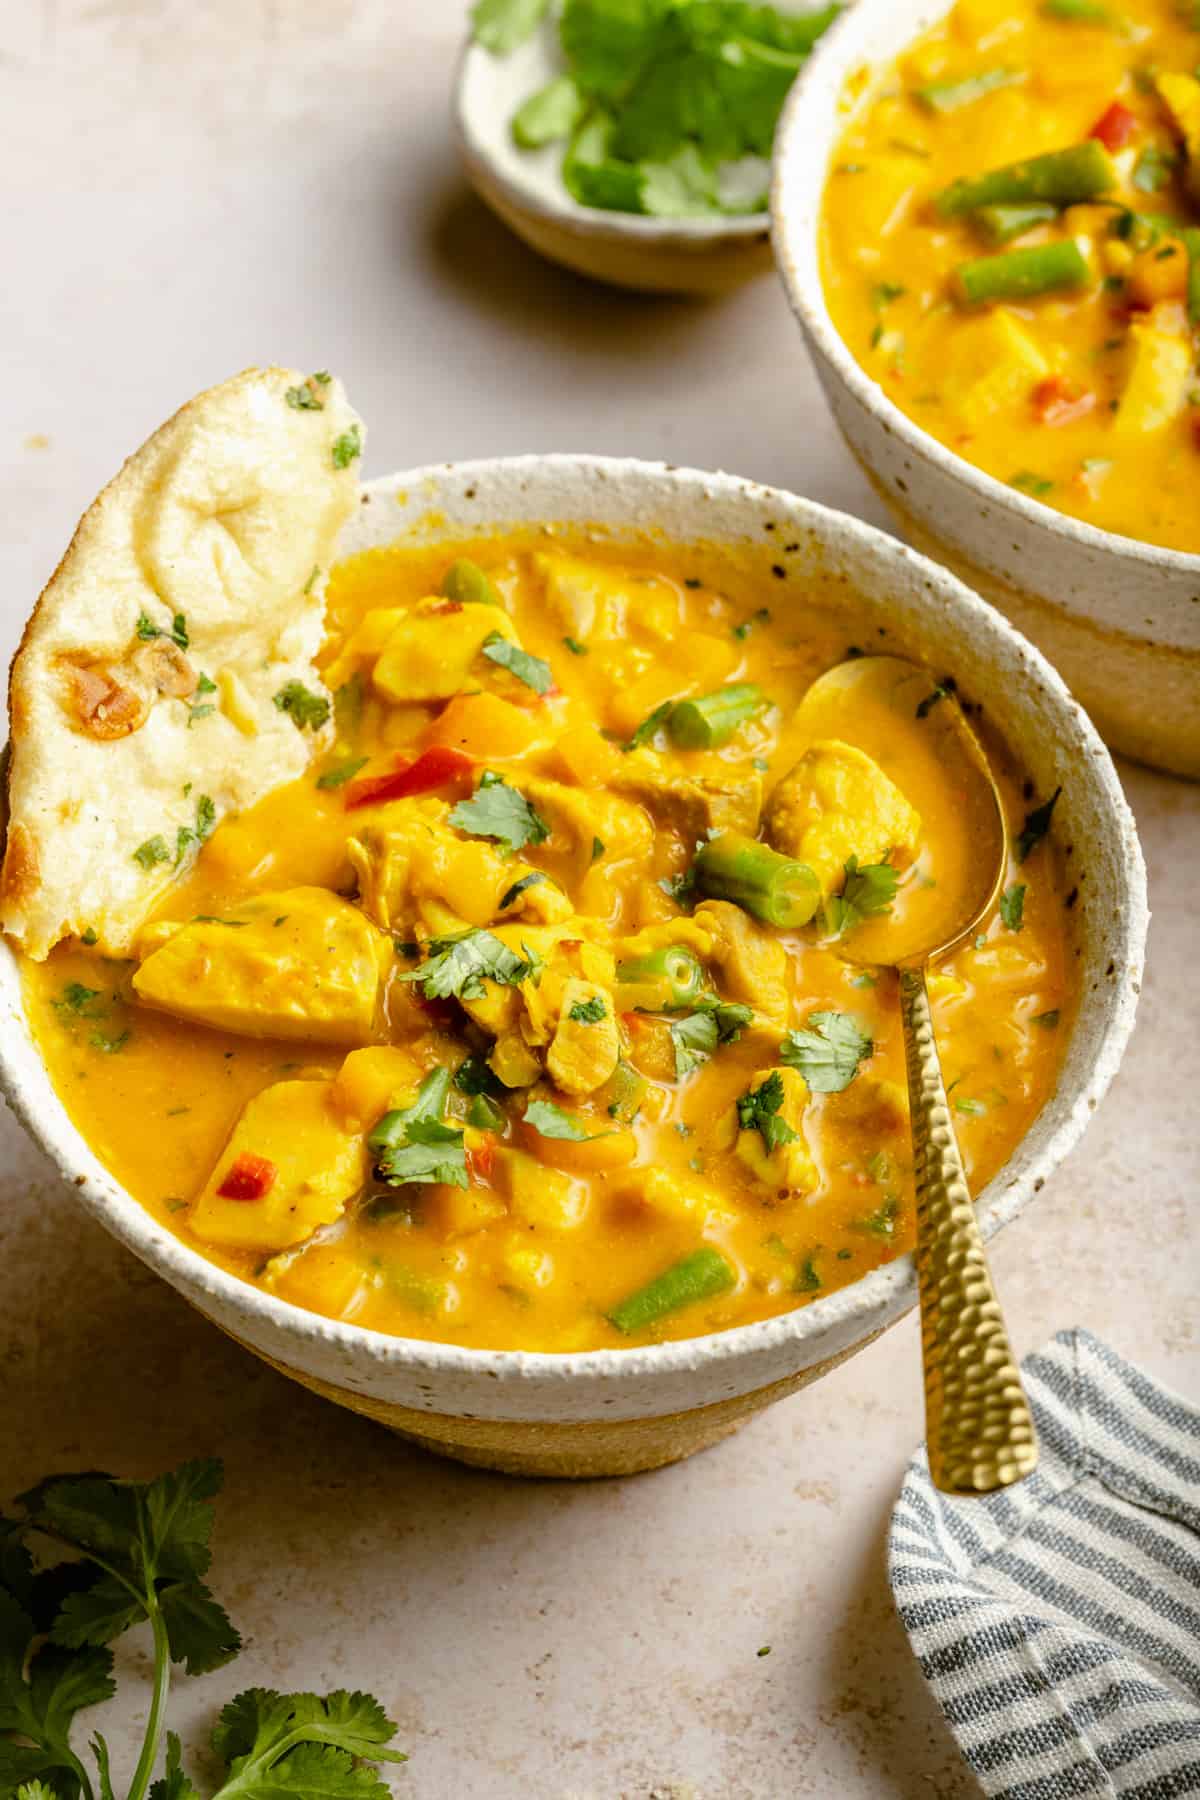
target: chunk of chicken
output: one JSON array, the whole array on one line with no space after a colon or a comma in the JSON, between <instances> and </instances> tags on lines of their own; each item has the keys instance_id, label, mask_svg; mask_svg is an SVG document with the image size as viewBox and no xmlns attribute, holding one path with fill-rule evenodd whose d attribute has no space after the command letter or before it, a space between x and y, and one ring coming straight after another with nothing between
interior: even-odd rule
<instances>
[{"instance_id":1,"label":"chunk of chicken","mask_svg":"<svg viewBox=\"0 0 1200 1800\"><path fill-rule=\"evenodd\" d=\"M590 1094L607 1082L615 1071L620 1053L620 1041L611 992L593 982L572 978L564 983L560 1002L558 1025L546 1056L547 1073L564 1093L579 1096Z\"/></svg>"},{"instance_id":2,"label":"chunk of chicken","mask_svg":"<svg viewBox=\"0 0 1200 1800\"><path fill-rule=\"evenodd\" d=\"M422 900L437 900L466 925L485 927L496 921L527 920L539 923L557 923L572 917L571 901L557 884L542 874L528 886L519 885L535 872L528 863L505 859L493 843L460 835L444 822L448 811L442 803L406 800L387 806L380 824L368 826L347 844L347 853L358 877L363 908L384 930L406 930ZM517 887L521 890L505 905L506 897Z\"/></svg>"},{"instance_id":3,"label":"chunk of chicken","mask_svg":"<svg viewBox=\"0 0 1200 1800\"><path fill-rule=\"evenodd\" d=\"M711 955L720 972L722 992L727 998L752 1005L771 1025L785 1030L790 1015L789 968L788 954L773 931L756 923L745 911L730 902L709 900L697 906L693 922L710 929L713 941Z\"/></svg>"},{"instance_id":4,"label":"chunk of chicken","mask_svg":"<svg viewBox=\"0 0 1200 1800\"><path fill-rule=\"evenodd\" d=\"M430 598L418 602L398 623L387 638L373 670L373 686L384 699L394 702L428 702L451 698L468 682L485 641L494 633L516 645L518 637L506 613L496 607L484 604L463 605L443 599Z\"/></svg>"},{"instance_id":5,"label":"chunk of chicken","mask_svg":"<svg viewBox=\"0 0 1200 1800\"><path fill-rule=\"evenodd\" d=\"M853 855L861 865L880 863L890 854L893 860L911 860L919 844L922 819L883 770L864 751L832 738L814 743L770 794L765 817L768 840L778 850L811 866L827 895L840 885L847 860Z\"/></svg>"},{"instance_id":6,"label":"chunk of chicken","mask_svg":"<svg viewBox=\"0 0 1200 1800\"><path fill-rule=\"evenodd\" d=\"M193 1205L189 1218L190 1229L202 1242L233 1250L278 1251L300 1242L322 1226L333 1223L366 1180L366 1155L362 1137L346 1129L332 1102L332 1082L295 1080L276 1083L249 1100L210 1176ZM220 1191L243 1156L252 1159L266 1189L258 1198L221 1195Z\"/></svg>"},{"instance_id":7,"label":"chunk of chicken","mask_svg":"<svg viewBox=\"0 0 1200 1800\"><path fill-rule=\"evenodd\" d=\"M587 791L535 775L522 778L521 788L552 828L551 846L557 849L562 842L572 843L580 861L585 867L592 862L597 840L607 861L649 857L654 843L653 826L643 810L630 801L600 790Z\"/></svg>"},{"instance_id":8,"label":"chunk of chicken","mask_svg":"<svg viewBox=\"0 0 1200 1800\"><path fill-rule=\"evenodd\" d=\"M355 906L322 888L302 887L258 896L213 919L198 918L180 928L147 955L133 977L133 989L140 1003L194 1022L259 1038L297 1038L331 1044L363 1044L374 1035L381 972L392 963L392 945Z\"/></svg>"},{"instance_id":9,"label":"chunk of chicken","mask_svg":"<svg viewBox=\"0 0 1200 1800\"><path fill-rule=\"evenodd\" d=\"M757 773L724 777L683 775L673 770L658 753L643 747L629 753L611 780L615 789L648 807L658 821L679 833L689 844L702 840L710 831L731 830L753 835L757 832L762 802L762 781Z\"/></svg>"}]
</instances>

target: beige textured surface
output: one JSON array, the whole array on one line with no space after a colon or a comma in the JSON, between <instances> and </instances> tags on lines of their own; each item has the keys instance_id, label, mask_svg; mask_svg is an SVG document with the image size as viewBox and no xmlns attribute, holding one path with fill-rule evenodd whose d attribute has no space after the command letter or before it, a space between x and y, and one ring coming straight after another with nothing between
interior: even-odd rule
<instances>
[{"instance_id":1,"label":"beige textured surface","mask_svg":"<svg viewBox=\"0 0 1200 1800\"><path fill-rule=\"evenodd\" d=\"M251 1680L375 1685L399 1718L412 1759L393 1786L418 1800L785 1800L966 1800L973 1793L893 1619L881 1569L883 1523L922 1421L915 1321L695 1461L626 1483L528 1485L435 1461L289 1385L231 1345L86 1222L9 1119L0 1117L0 1476L6 1493L49 1469L93 1464L143 1474L201 1450L224 1454L229 1468L213 1579L251 1642L238 1666L180 1690L179 1717L197 1745L232 1685ZM24 275L0 289L6 381L0 445L7 507L0 561L0 647L6 655L75 518L117 461L186 394L256 359L339 369L373 429L368 472L447 455L581 447L729 467L882 517L826 419L781 295L769 281L714 307L606 294L542 266L465 197L448 164L444 101L460 10L456 0L212 0L198 7L155 0L59 1L7 10L0 90L8 149L0 174L10 263ZM1130 1059L1084 1147L994 1248L997 1280L1018 1354L1072 1323L1085 1324L1182 1391L1200 1393L1200 1224L1194 1198L1200 972L1196 968L1200 790L1130 769L1127 786L1145 835L1155 911L1146 1002ZM109 1711L120 1768L129 1770L137 1685Z\"/></svg>"}]
</instances>

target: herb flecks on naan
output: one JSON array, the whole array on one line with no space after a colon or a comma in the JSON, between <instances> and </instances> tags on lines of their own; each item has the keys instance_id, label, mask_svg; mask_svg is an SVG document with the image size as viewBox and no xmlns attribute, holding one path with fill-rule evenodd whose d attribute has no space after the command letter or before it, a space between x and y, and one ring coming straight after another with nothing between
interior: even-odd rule
<instances>
[{"instance_id":1,"label":"herb flecks on naan","mask_svg":"<svg viewBox=\"0 0 1200 1800\"><path fill-rule=\"evenodd\" d=\"M10 694L12 748L7 849L0 877L0 927L38 960L63 936L83 935L111 955L128 955L139 927L218 821L300 774L327 732L330 703L311 662L323 636L324 582L337 537L356 502L363 431L338 382L327 375L252 369L189 402L139 449L89 509L37 606L12 667Z\"/></svg>"}]
</instances>

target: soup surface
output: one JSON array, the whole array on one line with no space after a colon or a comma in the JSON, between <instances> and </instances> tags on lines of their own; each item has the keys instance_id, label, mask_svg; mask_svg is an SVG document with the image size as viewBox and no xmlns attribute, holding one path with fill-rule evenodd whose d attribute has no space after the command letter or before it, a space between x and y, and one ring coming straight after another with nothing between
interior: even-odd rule
<instances>
[{"instance_id":1,"label":"soup surface","mask_svg":"<svg viewBox=\"0 0 1200 1800\"><path fill-rule=\"evenodd\" d=\"M336 701L310 772L212 832L125 964L73 940L24 970L30 1016L61 1095L97 1154L151 1213L220 1266L303 1307L384 1331L473 1345L563 1351L695 1334L760 1319L847 1284L912 1244L911 1161L895 978L847 963L839 951L886 909L912 918L965 876L972 848L929 735L950 692L933 683L877 764L843 741L807 742L795 710L815 675L863 647L794 582L696 550L614 548L535 534L451 548L373 551L333 571L323 672ZM1068 913L1046 802L991 743L1017 848L1001 911L932 978L939 1045L970 1178L977 1189L1001 1167L1053 1089L1072 992ZM322 730L327 702L315 694L289 702L298 729Z\"/></svg>"},{"instance_id":2,"label":"soup surface","mask_svg":"<svg viewBox=\"0 0 1200 1800\"><path fill-rule=\"evenodd\" d=\"M820 233L823 279L832 317L851 351L892 400L924 429L986 472L1047 504L1111 532L1183 550L1200 551L1200 381L1196 374L1200 285L1200 13L1173 0L1134 0L1111 7L1088 0L963 0L878 79L862 76L847 96L854 114L833 156Z\"/></svg>"}]
</instances>

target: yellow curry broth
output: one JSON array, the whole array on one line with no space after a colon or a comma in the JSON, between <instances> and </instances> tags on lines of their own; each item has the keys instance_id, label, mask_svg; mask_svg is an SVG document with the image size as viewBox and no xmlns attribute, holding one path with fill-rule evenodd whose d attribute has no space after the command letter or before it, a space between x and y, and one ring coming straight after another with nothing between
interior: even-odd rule
<instances>
[{"instance_id":1,"label":"yellow curry broth","mask_svg":"<svg viewBox=\"0 0 1200 1800\"><path fill-rule=\"evenodd\" d=\"M1197 248L1168 228L1200 226L1195 160L1200 151L1200 33L1177 0L1141 0L1093 9L1097 18L1061 17L1038 0L963 0L876 80L855 80L846 98L854 113L834 153L821 217L820 255L830 314L849 348L892 401L933 436L996 478L1066 513L1113 532L1183 550L1200 551L1200 385L1195 376L1197 297L1188 315L1188 268L1197 269ZM975 215L939 217L933 199L957 181L1086 141L1115 102L1114 185L1090 203L1071 205L999 243ZM1036 296L966 304L955 271L976 259L1073 240L1084 254L1086 281ZM921 94L980 77L1004 83L943 111ZM1158 84L1165 75L1181 83L1174 112Z\"/></svg>"},{"instance_id":2,"label":"yellow curry broth","mask_svg":"<svg viewBox=\"0 0 1200 1800\"><path fill-rule=\"evenodd\" d=\"M60 1094L96 1153L151 1213L221 1266L317 1312L389 1332L472 1345L555 1351L688 1335L768 1317L850 1282L911 1246L914 1203L895 980L857 971L811 928L777 933L787 953L786 1023L804 1029L815 1012L849 1013L873 1041L873 1053L842 1092L807 1095L801 1129L814 1169L812 1191L780 1191L755 1175L733 1147L735 1102L777 1062L778 1039L755 1023L682 1080L676 1077L666 1017L627 1011L620 1022L624 1056L647 1083L633 1123L611 1115L601 1092L576 1098L537 1085L593 1135L589 1145L549 1140L522 1123L520 1092L505 1105L500 1145L521 1147L541 1167L541 1188L519 1198L474 1155L488 1140L469 1127L471 1188L375 1184L312 1244L276 1257L196 1239L191 1210L247 1101L276 1081L334 1077L346 1050L206 1029L136 1003L129 964L110 964L76 941L24 970L30 1015ZM663 699L755 681L774 704L718 750L668 752L672 767L771 787L797 759L789 719L815 675L846 654L847 622L749 562L743 567L664 546L635 551L533 536L450 548L377 552L342 565L330 581L328 671L371 609L410 607L436 590L455 557L472 555L495 581L522 646L551 664L555 690L541 698L485 667L468 689L504 697L525 722L526 746L508 756L471 746L515 786L543 775L594 796L625 756L618 746ZM1001 1167L1052 1090L1073 989L1066 912L1054 847L1044 841L1009 878L1027 888L1019 931L996 918L940 971L932 986L941 1053L971 1182L977 1189ZM383 773L445 731L446 709L367 700L306 777L218 828L160 911L164 921L226 915L253 894L311 885L355 893L347 839L401 804L347 811L346 786L318 788L317 779L365 757L356 780ZM625 935L674 921L685 939L690 915L660 885L686 868L693 846L659 816L644 854L584 856L557 831L512 859L553 876L580 911L582 931ZM888 772L922 814L924 836L897 903L917 906L928 883L958 880L965 849L953 829L955 798L900 733ZM453 1004L421 1008L400 976L413 962L402 952L386 985L378 1038L405 1045L419 1069L454 1068L489 1044ZM720 1250L736 1273L736 1285L623 1336L604 1314L702 1245ZM626 596L625 629L570 650L535 557L543 549ZM1035 801L999 744L990 744L1014 834ZM649 1173L687 1203L661 1204L638 1185ZM466 1098L454 1095L451 1122L462 1126Z\"/></svg>"}]
</instances>

